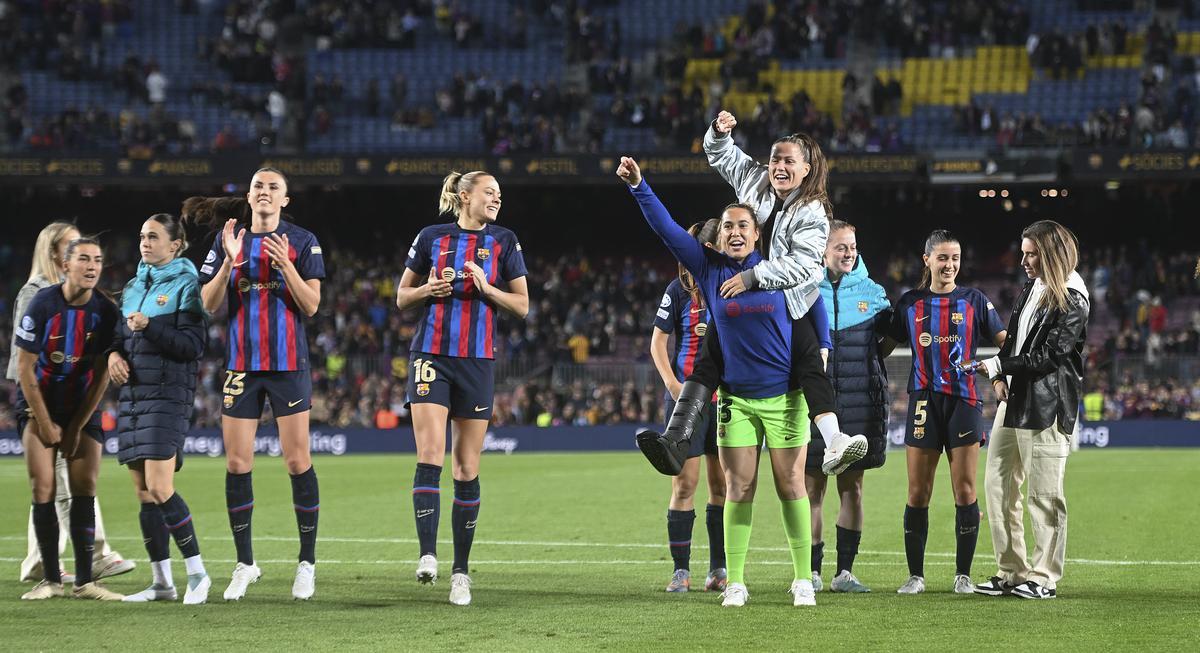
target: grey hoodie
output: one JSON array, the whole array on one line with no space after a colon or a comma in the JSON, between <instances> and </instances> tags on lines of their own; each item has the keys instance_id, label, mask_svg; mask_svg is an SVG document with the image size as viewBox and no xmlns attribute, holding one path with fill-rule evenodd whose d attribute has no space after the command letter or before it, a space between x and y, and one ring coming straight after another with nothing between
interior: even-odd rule
<instances>
[{"instance_id":1,"label":"grey hoodie","mask_svg":"<svg viewBox=\"0 0 1200 653\"><path fill-rule=\"evenodd\" d=\"M785 199L784 207L775 224L769 249L770 257L741 275L748 288L783 289L789 314L793 319L800 319L806 314L819 294L818 287L824 276L823 258L828 236L829 222L821 203L816 201L800 204L797 190ZM756 162L739 148L729 134L718 133L711 124L702 143L710 165L734 188L739 201L755 207L757 223L762 224L768 220L774 208L776 195L770 184L767 166Z\"/></svg>"},{"instance_id":2,"label":"grey hoodie","mask_svg":"<svg viewBox=\"0 0 1200 653\"><path fill-rule=\"evenodd\" d=\"M34 296L41 290L56 284L40 275L31 278L19 291L14 302L13 324L15 328L19 323ZM19 349L16 344L16 330L14 327L7 370L7 378L14 381L19 381L17 360Z\"/></svg>"}]
</instances>

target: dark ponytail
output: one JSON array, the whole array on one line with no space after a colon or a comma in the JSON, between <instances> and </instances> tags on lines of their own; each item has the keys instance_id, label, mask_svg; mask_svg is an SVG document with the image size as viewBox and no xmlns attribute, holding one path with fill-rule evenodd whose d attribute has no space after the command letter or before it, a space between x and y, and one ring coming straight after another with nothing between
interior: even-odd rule
<instances>
[{"instance_id":1,"label":"dark ponytail","mask_svg":"<svg viewBox=\"0 0 1200 653\"><path fill-rule=\"evenodd\" d=\"M233 218L246 225L250 225L250 217L251 209L244 197L208 197L194 196L186 199L183 203L180 215L181 222L216 230L220 228L226 220Z\"/></svg>"},{"instance_id":2,"label":"dark ponytail","mask_svg":"<svg viewBox=\"0 0 1200 653\"><path fill-rule=\"evenodd\" d=\"M938 245L951 242L958 243L958 239L949 231L944 229L937 229L930 233L925 243L924 252L926 256L932 255L934 248ZM928 265L923 268L922 277L919 288L926 288L931 286L931 274Z\"/></svg>"},{"instance_id":3,"label":"dark ponytail","mask_svg":"<svg viewBox=\"0 0 1200 653\"><path fill-rule=\"evenodd\" d=\"M720 222L719 218L711 218L706 221L693 224L687 229L688 233L694 237L703 245L715 245ZM690 295L697 306L704 306L703 298L693 277L682 264L678 264L678 278L684 291Z\"/></svg>"}]
</instances>

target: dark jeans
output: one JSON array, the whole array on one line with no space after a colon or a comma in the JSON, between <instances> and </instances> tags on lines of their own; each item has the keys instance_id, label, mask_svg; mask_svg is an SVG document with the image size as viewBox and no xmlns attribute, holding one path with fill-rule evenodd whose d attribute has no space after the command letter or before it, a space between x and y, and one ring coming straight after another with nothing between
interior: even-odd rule
<instances>
[{"instance_id":1,"label":"dark jeans","mask_svg":"<svg viewBox=\"0 0 1200 653\"><path fill-rule=\"evenodd\" d=\"M820 344L810 316L806 314L801 320L792 320L792 368L789 389L803 389L811 417L834 411L835 406L833 389L820 356ZM699 383L710 388L718 388L724 368L717 330L714 322L710 320L691 374L686 380Z\"/></svg>"}]
</instances>

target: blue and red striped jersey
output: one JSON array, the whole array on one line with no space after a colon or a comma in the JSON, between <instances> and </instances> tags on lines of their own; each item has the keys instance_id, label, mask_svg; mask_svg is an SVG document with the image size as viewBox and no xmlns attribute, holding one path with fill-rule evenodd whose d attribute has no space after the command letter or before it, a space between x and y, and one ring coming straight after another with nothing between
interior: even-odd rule
<instances>
[{"instance_id":1,"label":"blue and red striped jersey","mask_svg":"<svg viewBox=\"0 0 1200 653\"><path fill-rule=\"evenodd\" d=\"M668 286L663 296L656 314L655 327L664 332L674 334L674 353L671 360L672 369L678 381L683 382L692 372L709 319L709 312L697 298L685 291L677 277Z\"/></svg>"},{"instance_id":2,"label":"blue and red striped jersey","mask_svg":"<svg viewBox=\"0 0 1200 653\"><path fill-rule=\"evenodd\" d=\"M35 370L41 392L51 416L73 415L93 381L93 370L99 356L103 356L112 344L120 312L114 303L98 291L93 291L91 299L83 305L73 306L67 303L62 290L62 283L40 290L34 297L14 330L17 347L38 355Z\"/></svg>"},{"instance_id":3,"label":"blue and red striped jersey","mask_svg":"<svg viewBox=\"0 0 1200 653\"><path fill-rule=\"evenodd\" d=\"M281 271L273 267L263 240L270 233L252 233L247 229L238 259L234 264L227 287L229 312L227 369L237 371L292 371L309 369L308 345L301 312L295 302ZM289 257L302 279L324 279L325 273L322 250L315 236L310 232L282 219L274 233L282 236L286 234L289 242ZM200 270L200 284L208 283L225 258L222 240L219 233Z\"/></svg>"},{"instance_id":4,"label":"blue and red striped jersey","mask_svg":"<svg viewBox=\"0 0 1200 653\"><path fill-rule=\"evenodd\" d=\"M515 234L507 229L491 223L478 231L464 230L454 222L426 227L419 233L408 253L406 267L423 278L429 277L431 270L452 284L452 296L445 298L428 298L410 351L457 357L493 359L494 355L494 308L480 299L472 276L465 268L466 261L472 261L481 268L490 284L500 281L507 283L528 275L520 245Z\"/></svg>"},{"instance_id":5,"label":"blue and red striped jersey","mask_svg":"<svg viewBox=\"0 0 1200 653\"><path fill-rule=\"evenodd\" d=\"M980 401L976 375L956 373L955 366L961 362L975 360L980 338L986 338L989 345L1005 327L993 305L981 291L966 287L957 287L947 294L936 294L927 289L914 289L904 294L897 304L889 334L897 342L909 342L914 353L908 391L928 390L962 398L976 406Z\"/></svg>"}]
</instances>

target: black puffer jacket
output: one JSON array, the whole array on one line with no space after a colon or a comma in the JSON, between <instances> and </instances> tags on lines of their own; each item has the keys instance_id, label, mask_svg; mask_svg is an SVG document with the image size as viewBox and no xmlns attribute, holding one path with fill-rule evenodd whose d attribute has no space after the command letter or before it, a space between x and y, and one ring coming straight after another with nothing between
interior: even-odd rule
<instances>
[{"instance_id":1,"label":"black puffer jacket","mask_svg":"<svg viewBox=\"0 0 1200 653\"><path fill-rule=\"evenodd\" d=\"M891 308L883 288L869 278L865 262L859 257L853 270L842 277L837 284L832 283L827 273L820 286L829 320L832 345L828 360L827 373L834 390L836 411L842 431L849 434L864 434L868 441L868 451L864 458L850 466L849 470L862 470L880 467L885 463L887 443L887 408L889 404L886 370L879 348L880 337L890 320ZM807 468L814 469L820 467L824 453L824 441L815 432L809 446Z\"/></svg>"},{"instance_id":2,"label":"black puffer jacket","mask_svg":"<svg viewBox=\"0 0 1200 653\"><path fill-rule=\"evenodd\" d=\"M127 285L122 297L122 313L127 316L134 311L141 311L150 318L147 327L139 332L133 333L124 321L119 325L114 350L123 355L130 367L129 381L120 388L118 422L119 446L118 459L122 464L145 459L164 460L181 453L183 439L189 429L199 368L199 360L205 349L207 334L206 318L199 302L199 287L194 266L185 259L178 259L161 269L141 264L137 277Z\"/></svg>"}]
</instances>

